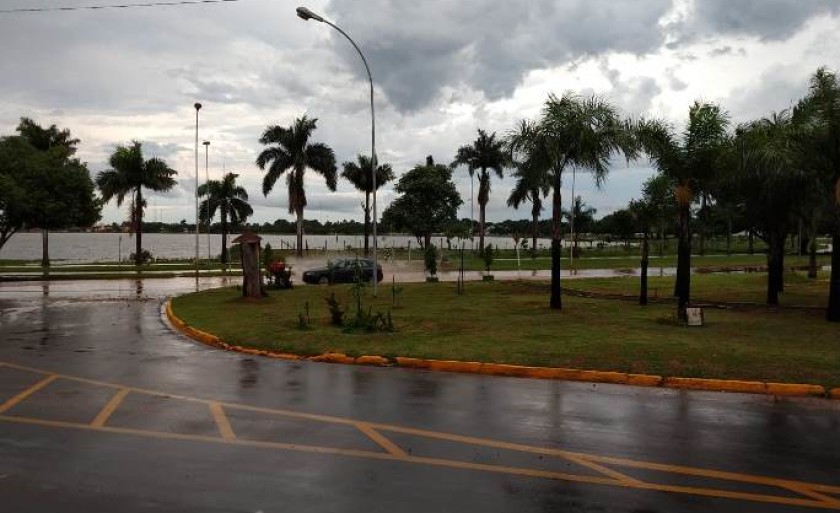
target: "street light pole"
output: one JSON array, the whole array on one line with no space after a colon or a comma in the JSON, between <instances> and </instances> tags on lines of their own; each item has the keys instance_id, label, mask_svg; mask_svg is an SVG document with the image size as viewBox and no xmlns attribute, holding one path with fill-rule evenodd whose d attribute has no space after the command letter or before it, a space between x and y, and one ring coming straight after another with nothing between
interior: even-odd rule
<instances>
[{"instance_id":1,"label":"street light pole","mask_svg":"<svg viewBox=\"0 0 840 513\"><path fill-rule=\"evenodd\" d=\"M198 146L199 110L203 107L201 103L195 102L194 107L196 112L195 133L195 153L194 157L195 165L195 210L196 228L195 251L195 276L197 281L199 274L199 212L198 189L199 174L198 153Z\"/></svg>"},{"instance_id":2,"label":"street light pole","mask_svg":"<svg viewBox=\"0 0 840 513\"><path fill-rule=\"evenodd\" d=\"M305 7L298 7L296 10L297 14L301 19L306 20L312 19L326 24L332 27L345 37L355 49L359 55L365 67L369 79L370 95L371 123L371 159L372 175L371 180L373 191L373 285L373 294L376 298L378 290L378 246L377 223L377 185L376 181L377 169L377 160L375 148L375 120L374 91L372 75L366 59L359 47L346 32L336 25L311 11Z\"/></svg>"},{"instance_id":3,"label":"street light pole","mask_svg":"<svg viewBox=\"0 0 840 513\"><path fill-rule=\"evenodd\" d=\"M205 172L206 178L205 183L207 188L208 210L208 214L206 230L207 245L208 255L208 264L211 259L210 236L210 231L211 221L209 215L209 202L210 198L209 183L209 149L210 141L202 141L205 148Z\"/></svg>"}]
</instances>

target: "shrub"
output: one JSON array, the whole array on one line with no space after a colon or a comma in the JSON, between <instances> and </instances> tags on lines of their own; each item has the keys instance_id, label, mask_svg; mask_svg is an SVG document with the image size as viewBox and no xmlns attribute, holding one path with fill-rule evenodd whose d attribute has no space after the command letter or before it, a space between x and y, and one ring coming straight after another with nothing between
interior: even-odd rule
<instances>
[{"instance_id":1,"label":"shrub","mask_svg":"<svg viewBox=\"0 0 840 513\"><path fill-rule=\"evenodd\" d=\"M425 268L428 273L432 277L436 276L437 270L437 248L433 244L429 244L425 249L424 258L424 262Z\"/></svg>"}]
</instances>

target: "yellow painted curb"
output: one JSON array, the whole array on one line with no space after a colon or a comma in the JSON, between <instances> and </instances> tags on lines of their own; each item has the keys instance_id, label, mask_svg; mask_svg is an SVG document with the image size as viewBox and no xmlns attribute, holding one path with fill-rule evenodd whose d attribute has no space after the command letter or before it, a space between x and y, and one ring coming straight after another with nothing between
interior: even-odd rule
<instances>
[{"instance_id":1,"label":"yellow painted curb","mask_svg":"<svg viewBox=\"0 0 840 513\"><path fill-rule=\"evenodd\" d=\"M340 363L351 364L355 362L355 358L346 355L342 353L325 353L323 354L308 358L311 361L317 362L336 363Z\"/></svg>"},{"instance_id":2,"label":"yellow painted curb","mask_svg":"<svg viewBox=\"0 0 840 513\"><path fill-rule=\"evenodd\" d=\"M364 355L366 356L361 356L355 359L355 363L361 365L386 366L390 364L389 360L381 356L371 355Z\"/></svg>"},{"instance_id":3,"label":"yellow painted curb","mask_svg":"<svg viewBox=\"0 0 840 513\"><path fill-rule=\"evenodd\" d=\"M823 386L807 384L769 383L754 381L749 381L672 377L665 378L661 376L618 372L546 367L534 367L506 364L396 357L392 360L398 367L439 371L539 379L577 381L682 389L777 395L782 396L810 396L840 399L840 387L827 392ZM294 354L249 348L228 344L213 335L189 326L174 314L169 300L164 306L167 317L172 325L183 334L200 342L227 350L258 356L294 361L307 359L316 362L381 366L391 365L392 361L382 356L368 355L355 358L342 353L331 352L309 357Z\"/></svg>"},{"instance_id":4,"label":"yellow painted curb","mask_svg":"<svg viewBox=\"0 0 840 513\"><path fill-rule=\"evenodd\" d=\"M665 379L664 386L672 388L698 390L721 391L745 393L766 393L766 384L762 382L712 379L670 377Z\"/></svg>"},{"instance_id":5,"label":"yellow painted curb","mask_svg":"<svg viewBox=\"0 0 840 513\"><path fill-rule=\"evenodd\" d=\"M774 395L797 396L807 396L826 397L826 390L823 386L804 384L795 384L775 383L767 382L767 393Z\"/></svg>"}]
</instances>

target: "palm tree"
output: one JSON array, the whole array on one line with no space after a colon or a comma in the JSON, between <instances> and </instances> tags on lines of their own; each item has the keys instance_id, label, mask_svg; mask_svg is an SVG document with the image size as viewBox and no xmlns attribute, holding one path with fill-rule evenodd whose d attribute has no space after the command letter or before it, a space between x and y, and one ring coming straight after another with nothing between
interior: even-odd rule
<instances>
[{"instance_id":1,"label":"palm tree","mask_svg":"<svg viewBox=\"0 0 840 513\"><path fill-rule=\"evenodd\" d=\"M342 176L353 184L357 190L365 193L364 214L364 255L369 255L369 243L368 238L370 222L370 195L374 192L372 176L372 163L370 158L362 155L357 155L357 163L351 162L344 162ZM389 164L382 164L377 166L376 175L376 188L377 190L384 184L394 179L394 174Z\"/></svg>"},{"instance_id":2,"label":"palm tree","mask_svg":"<svg viewBox=\"0 0 840 513\"><path fill-rule=\"evenodd\" d=\"M263 180L263 192L266 197L282 174L286 174L289 202L289 212L297 215L297 256L303 256L303 213L307 203L304 186L304 177L307 167L324 177L327 186L330 191L335 191L337 183L337 172L333 150L323 143L308 143L312 133L316 128L317 118L310 119L304 115L287 128L276 125L268 126L259 141L262 145L269 146L260 153L256 160L257 165L264 170L269 165Z\"/></svg>"},{"instance_id":3,"label":"palm tree","mask_svg":"<svg viewBox=\"0 0 840 513\"><path fill-rule=\"evenodd\" d=\"M784 247L787 234L792 232L797 224L798 208L807 202L812 192L809 184L813 182L813 176L798 164L802 161L794 143L797 129L788 111L783 111L764 119L740 126L732 143L730 155L733 173L723 180L741 196L749 222L768 245L767 304L778 305L778 295L783 289Z\"/></svg>"},{"instance_id":4,"label":"palm tree","mask_svg":"<svg viewBox=\"0 0 840 513\"><path fill-rule=\"evenodd\" d=\"M234 226L240 225L248 217L253 214L253 209L248 203L248 194L244 188L236 184L236 178L240 175L228 172L221 181L213 180L201 185L198 190L198 195L202 197L208 197L200 203L200 217L203 222L209 222L214 217L217 210L219 210L221 220L222 242L221 263L225 265L228 261L227 247L228 221Z\"/></svg>"},{"instance_id":5,"label":"palm tree","mask_svg":"<svg viewBox=\"0 0 840 513\"><path fill-rule=\"evenodd\" d=\"M58 165L64 165L69 164L72 156L76 153L78 144L80 140L76 138L72 138L69 129L59 130L55 124L45 129L29 118L23 117L16 129L27 142L38 151L50 155L56 159ZM49 232L50 226L43 225L37 227L42 230L42 267L49 267L50 263L49 252Z\"/></svg>"},{"instance_id":6,"label":"palm tree","mask_svg":"<svg viewBox=\"0 0 840 513\"><path fill-rule=\"evenodd\" d=\"M817 175L825 196L832 206L833 219L831 270L829 282L829 297L826 317L829 322L840 322L840 82L836 73L821 66L812 77L809 93L797 106L794 114L809 130L810 134L803 142L808 148L807 164Z\"/></svg>"},{"instance_id":7,"label":"palm tree","mask_svg":"<svg viewBox=\"0 0 840 513\"><path fill-rule=\"evenodd\" d=\"M686 320L686 312L690 299L690 267L691 249L690 208L696 197L709 189L718 168L718 162L727 143L728 116L718 105L695 102L689 110L689 122L683 140L679 141L671 127L658 120L644 120L637 126L637 134L640 145L648 155L651 161L664 175L669 177L674 187L678 207L679 229L678 259L675 294L678 298L678 314L681 320Z\"/></svg>"},{"instance_id":8,"label":"palm tree","mask_svg":"<svg viewBox=\"0 0 840 513\"><path fill-rule=\"evenodd\" d=\"M488 136L484 130L478 128L478 138L469 146L463 146L458 149L455 159L451 164L453 168L462 164L467 166L471 179L475 171L479 170L479 186L478 201L480 209L479 230L479 247L482 252L484 247L486 205L489 200L489 195L491 191L489 170L493 170L500 179L503 177L503 170L511 163L502 140L497 140L495 132Z\"/></svg>"},{"instance_id":9,"label":"palm tree","mask_svg":"<svg viewBox=\"0 0 840 513\"><path fill-rule=\"evenodd\" d=\"M131 198L129 209L131 229L136 234L135 265L142 265L143 261L142 250L142 226L144 211L146 203L142 195L143 187L158 192L169 191L176 183L174 177L178 172L168 167L164 160L156 158L144 160L141 143L134 140L130 146L118 146L108 159L111 169L98 173L96 180L96 184L102 195L103 202L107 202L112 198L116 198L118 207L122 205L126 195L130 194Z\"/></svg>"},{"instance_id":10,"label":"palm tree","mask_svg":"<svg viewBox=\"0 0 840 513\"><path fill-rule=\"evenodd\" d=\"M567 210L563 209L563 216L568 220L573 231L572 254L576 259L578 255L578 244L579 236L581 232L585 233L590 230L594 222L594 216L598 210L588 205L582 200L581 196L575 196L572 209Z\"/></svg>"},{"instance_id":11,"label":"palm tree","mask_svg":"<svg viewBox=\"0 0 840 513\"><path fill-rule=\"evenodd\" d=\"M628 123L621 120L615 108L599 97L581 98L568 92L559 98L551 94L545 105L541 119L538 123L523 122L509 137L509 147L514 153L528 159L532 166L545 174L544 179L550 182L553 193L552 202L552 242L551 246L552 272L550 308L562 309L560 281L562 199L561 194L562 174L569 167L589 169L593 174L599 188L608 174L610 157L617 153L623 153L629 158L636 158L635 141Z\"/></svg>"},{"instance_id":12,"label":"palm tree","mask_svg":"<svg viewBox=\"0 0 840 513\"><path fill-rule=\"evenodd\" d=\"M539 236L539 217L543 207L543 198L547 196L551 187L550 182L546 180L547 175L536 169L527 161L515 164L514 175L517 179L515 184L507 201L507 205L516 209L526 201L531 203L532 229L532 254L536 255L537 247L537 240Z\"/></svg>"}]
</instances>

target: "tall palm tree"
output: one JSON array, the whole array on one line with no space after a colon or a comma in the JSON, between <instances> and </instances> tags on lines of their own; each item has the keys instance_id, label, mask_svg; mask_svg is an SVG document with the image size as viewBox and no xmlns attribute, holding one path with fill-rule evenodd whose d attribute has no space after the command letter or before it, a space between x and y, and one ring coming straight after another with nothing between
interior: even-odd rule
<instances>
[{"instance_id":1,"label":"tall palm tree","mask_svg":"<svg viewBox=\"0 0 840 513\"><path fill-rule=\"evenodd\" d=\"M76 153L78 144L80 140L72 137L69 129L59 130L55 123L48 128L43 128L28 117L22 117L16 130L27 142L38 151L49 155L55 159L57 165L62 166L70 163L71 157ZM49 252L49 230L58 228L55 226L38 226L42 232L42 267L49 267L50 263Z\"/></svg>"},{"instance_id":2,"label":"tall palm tree","mask_svg":"<svg viewBox=\"0 0 840 513\"><path fill-rule=\"evenodd\" d=\"M794 143L798 129L787 110L763 119L739 126L730 149L729 161L733 163L733 173L723 181L738 192L743 201L747 218L758 234L768 245L767 304L778 305L778 295L783 289L784 249L787 234L793 232L798 222L799 207L808 201L812 191L813 176L800 165L801 159Z\"/></svg>"},{"instance_id":3,"label":"tall palm tree","mask_svg":"<svg viewBox=\"0 0 840 513\"><path fill-rule=\"evenodd\" d=\"M548 196L551 187L550 182L546 179L547 175L536 169L527 161L515 164L514 175L517 179L509 197L507 201L507 205L516 209L527 201L531 203L532 229L532 253L536 254L539 235L539 217L543 207L543 198Z\"/></svg>"},{"instance_id":4,"label":"tall palm tree","mask_svg":"<svg viewBox=\"0 0 840 513\"><path fill-rule=\"evenodd\" d=\"M466 165L472 179L474 172L478 169L479 185L478 201L480 209L479 230L479 248L482 252L484 247L486 205L489 200L489 195L491 191L490 180L490 170L494 171L498 177L502 179L504 168L510 165L510 160L503 140L497 140L495 132L488 136L484 130L478 128L478 137L470 146L463 146L458 149L454 160L451 165L453 168L459 165Z\"/></svg>"},{"instance_id":5,"label":"tall palm tree","mask_svg":"<svg viewBox=\"0 0 840 513\"><path fill-rule=\"evenodd\" d=\"M552 273L550 307L554 309L562 309L560 281L562 196L561 197L562 174L569 167L588 169L594 176L597 186L601 186L609 170L609 160L614 154L623 153L628 158L635 158L636 152L635 141L629 123L620 119L618 112L611 104L598 97L582 98L567 92L561 97L550 95L544 107L541 119L536 123L522 123L509 137L509 145L514 154L528 159L535 168L546 174L545 179L551 183L552 195L552 241L551 245Z\"/></svg>"},{"instance_id":6,"label":"tall palm tree","mask_svg":"<svg viewBox=\"0 0 840 513\"><path fill-rule=\"evenodd\" d=\"M829 282L829 297L826 315L828 322L840 322L840 80L835 72L821 66L812 77L808 95L797 105L794 116L809 129L810 135L801 143L809 149L807 164L817 175L825 195L832 205L833 217L831 270Z\"/></svg>"},{"instance_id":7,"label":"tall palm tree","mask_svg":"<svg viewBox=\"0 0 840 513\"><path fill-rule=\"evenodd\" d=\"M297 215L297 256L303 256L303 215L307 202L304 186L304 176L307 168L323 176L329 191L335 191L337 183L337 171L333 149L322 143L309 143L310 137L316 128L317 118L310 119L304 115L287 128L276 125L268 126L258 142L268 147L261 152L255 162L263 170L268 166L263 182L263 192L266 197L282 174L286 174L289 203L289 212Z\"/></svg>"},{"instance_id":8,"label":"tall palm tree","mask_svg":"<svg viewBox=\"0 0 840 513\"><path fill-rule=\"evenodd\" d=\"M222 237L221 263L225 265L228 261L227 246L227 237L229 229L228 219L233 226L240 225L248 217L253 214L253 208L249 205L247 191L242 187L236 184L236 178L240 175L232 173L227 173L222 180L211 180L198 188L198 195L207 198L200 203L200 217L203 222L208 222L214 218L217 209L220 213Z\"/></svg>"},{"instance_id":9,"label":"tall palm tree","mask_svg":"<svg viewBox=\"0 0 840 513\"><path fill-rule=\"evenodd\" d=\"M134 140L130 146L118 146L109 159L110 169L99 173L96 178L96 184L102 195L103 202L108 202L112 198L116 198L118 207L122 205L126 195L130 195L129 213L132 232L136 234L135 265L142 265L143 261L142 252L142 224L146 202L142 194L143 188L158 192L169 191L176 183L175 177L178 172L168 167L164 160L156 158L145 160L143 156L141 143Z\"/></svg>"},{"instance_id":10,"label":"tall palm tree","mask_svg":"<svg viewBox=\"0 0 840 513\"><path fill-rule=\"evenodd\" d=\"M581 231L585 233L590 230L594 222L594 216L597 212L596 208L589 206L579 195L574 197L572 208L567 210L563 209L563 216L568 220L573 231L572 238L572 253L575 259L578 254L578 242Z\"/></svg>"},{"instance_id":11,"label":"tall palm tree","mask_svg":"<svg viewBox=\"0 0 840 513\"><path fill-rule=\"evenodd\" d=\"M690 301L691 219L691 205L700 194L708 191L719 168L719 162L728 142L727 128L729 123L728 116L717 104L694 102L689 111L689 123L681 141L670 126L660 120L644 120L637 126L637 136L640 144L654 165L672 181L678 207L679 231L678 255L675 294L678 298L678 315L682 321L686 319L686 309Z\"/></svg>"},{"instance_id":12,"label":"tall palm tree","mask_svg":"<svg viewBox=\"0 0 840 513\"><path fill-rule=\"evenodd\" d=\"M372 165L371 158L363 155L357 155L357 162L344 162L343 167L342 176L353 184L357 190L365 193L364 216L364 253L367 257L369 253L369 242L368 238L370 223L370 195L374 192L373 185ZM386 183L394 179L394 174L389 164L382 164L377 166L376 175L376 190Z\"/></svg>"}]
</instances>

